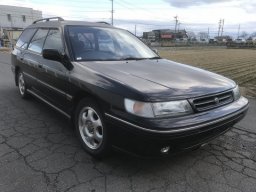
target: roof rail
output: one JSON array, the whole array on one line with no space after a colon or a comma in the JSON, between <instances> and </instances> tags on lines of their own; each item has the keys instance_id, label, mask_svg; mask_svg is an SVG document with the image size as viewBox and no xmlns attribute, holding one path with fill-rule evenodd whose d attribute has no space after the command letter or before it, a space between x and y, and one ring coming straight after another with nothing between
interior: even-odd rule
<instances>
[{"instance_id":1,"label":"roof rail","mask_svg":"<svg viewBox=\"0 0 256 192\"><path fill-rule=\"evenodd\" d=\"M100 21L95 23L99 23L104 24L111 25L110 23L103 21Z\"/></svg>"},{"instance_id":2,"label":"roof rail","mask_svg":"<svg viewBox=\"0 0 256 192\"><path fill-rule=\"evenodd\" d=\"M59 21L63 21L65 20L61 17L52 17L48 18L45 18L37 20L34 21L33 24L44 21L56 20L57 19Z\"/></svg>"}]
</instances>

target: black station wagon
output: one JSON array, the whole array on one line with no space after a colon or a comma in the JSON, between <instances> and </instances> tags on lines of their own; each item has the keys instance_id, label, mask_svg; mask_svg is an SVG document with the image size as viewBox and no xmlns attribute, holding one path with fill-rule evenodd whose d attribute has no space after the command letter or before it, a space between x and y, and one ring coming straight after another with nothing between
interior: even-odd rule
<instances>
[{"instance_id":1,"label":"black station wagon","mask_svg":"<svg viewBox=\"0 0 256 192\"><path fill-rule=\"evenodd\" d=\"M31 95L36 97L55 109L71 120L73 123L79 139L85 151L96 157L103 157L112 148L139 155L148 156L174 154L182 151L196 149L229 130L232 126L244 117L248 108L248 100L240 95L238 85L231 80L219 75L197 68L163 59L136 37L126 30L116 28L106 23L101 22L97 23L74 21L66 21L61 18L46 18L48 19L37 20L23 31L12 53L12 69L21 97L26 98Z\"/></svg>"}]
</instances>

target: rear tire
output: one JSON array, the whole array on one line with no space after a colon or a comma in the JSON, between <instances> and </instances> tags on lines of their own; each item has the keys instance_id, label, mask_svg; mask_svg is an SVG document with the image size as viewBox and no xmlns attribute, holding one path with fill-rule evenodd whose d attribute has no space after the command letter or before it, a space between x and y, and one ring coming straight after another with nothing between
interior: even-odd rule
<instances>
[{"instance_id":1,"label":"rear tire","mask_svg":"<svg viewBox=\"0 0 256 192\"><path fill-rule=\"evenodd\" d=\"M29 96L27 91L27 87L26 83L24 79L24 75L23 75L22 71L20 71L17 73L18 85L20 95L23 99L27 99Z\"/></svg>"},{"instance_id":2,"label":"rear tire","mask_svg":"<svg viewBox=\"0 0 256 192\"><path fill-rule=\"evenodd\" d=\"M109 146L109 142L108 131L103 118L102 113L100 109L95 101L89 98L83 98L79 103L76 109L75 114L74 122L76 131L76 133L82 146L85 151L91 155L96 158L101 158L106 156L109 152L110 147Z\"/></svg>"}]
</instances>

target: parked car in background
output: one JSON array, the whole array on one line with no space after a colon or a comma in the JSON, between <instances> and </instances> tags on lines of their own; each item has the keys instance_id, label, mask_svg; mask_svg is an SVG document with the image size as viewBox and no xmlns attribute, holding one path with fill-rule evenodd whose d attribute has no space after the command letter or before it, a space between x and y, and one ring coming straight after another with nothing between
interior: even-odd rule
<instances>
[{"instance_id":1,"label":"parked car in background","mask_svg":"<svg viewBox=\"0 0 256 192\"><path fill-rule=\"evenodd\" d=\"M41 100L65 116L73 122L78 138L86 152L96 157L101 157L107 154L111 148L147 156L155 155L160 156L198 148L218 136L224 133L244 117L248 108L248 100L240 95L239 88L235 82L222 76L197 68L160 58L157 54L136 37L126 30L116 28L107 24L76 21L65 21L61 18L48 18L36 21L24 30L17 43L12 53L12 69L19 92L22 98L27 98L31 95Z\"/></svg>"},{"instance_id":2,"label":"parked car in background","mask_svg":"<svg viewBox=\"0 0 256 192\"><path fill-rule=\"evenodd\" d=\"M239 39L235 39L235 43L246 43L246 40L242 38L237 38Z\"/></svg>"}]
</instances>

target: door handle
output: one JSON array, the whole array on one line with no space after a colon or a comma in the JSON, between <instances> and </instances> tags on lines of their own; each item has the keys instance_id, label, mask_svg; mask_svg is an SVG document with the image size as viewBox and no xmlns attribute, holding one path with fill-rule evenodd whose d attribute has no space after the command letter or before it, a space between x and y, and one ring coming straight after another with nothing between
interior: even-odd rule
<instances>
[{"instance_id":1,"label":"door handle","mask_svg":"<svg viewBox=\"0 0 256 192\"><path fill-rule=\"evenodd\" d=\"M38 69L39 72L43 72L44 70L44 68L42 64L39 64L37 65Z\"/></svg>"},{"instance_id":2,"label":"door handle","mask_svg":"<svg viewBox=\"0 0 256 192\"><path fill-rule=\"evenodd\" d=\"M40 64L39 63L38 68L43 69L43 65Z\"/></svg>"},{"instance_id":3,"label":"door handle","mask_svg":"<svg viewBox=\"0 0 256 192\"><path fill-rule=\"evenodd\" d=\"M24 58L23 57L19 57L18 60L20 60L21 63L24 63Z\"/></svg>"}]
</instances>

